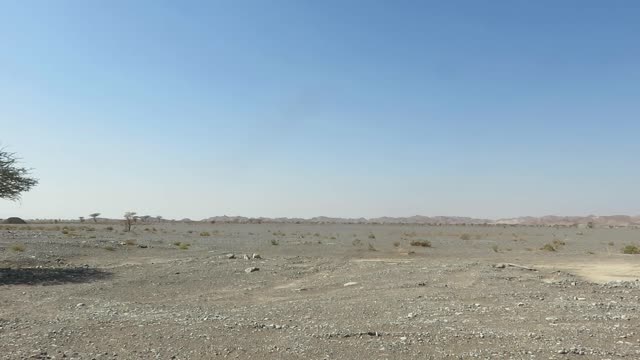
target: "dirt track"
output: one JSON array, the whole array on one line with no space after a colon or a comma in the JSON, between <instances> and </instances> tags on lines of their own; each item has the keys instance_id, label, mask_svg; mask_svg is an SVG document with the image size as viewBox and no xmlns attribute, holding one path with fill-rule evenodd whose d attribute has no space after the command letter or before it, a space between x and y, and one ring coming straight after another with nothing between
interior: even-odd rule
<instances>
[{"instance_id":1,"label":"dirt track","mask_svg":"<svg viewBox=\"0 0 640 360\"><path fill-rule=\"evenodd\" d=\"M137 225L131 234L107 229L107 225L73 224L63 233L62 226L16 226L0 231L0 359L42 358L109 359L204 359L219 357L239 358L302 359L493 358L518 359L580 358L591 359L640 359L640 256L624 255L619 251L625 244L640 244L640 230L563 228L366 225L228 225L167 223ZM430 240L431 247L410 246L414 240ZM513 266L494 267L502 262L534 268L535 272ZM257 253L262 258L245 260L241 255ZM546 244L554 244L556 251L539 250ZM254 266L260 271L244 272Z\"/></svg>"}]
</instances>

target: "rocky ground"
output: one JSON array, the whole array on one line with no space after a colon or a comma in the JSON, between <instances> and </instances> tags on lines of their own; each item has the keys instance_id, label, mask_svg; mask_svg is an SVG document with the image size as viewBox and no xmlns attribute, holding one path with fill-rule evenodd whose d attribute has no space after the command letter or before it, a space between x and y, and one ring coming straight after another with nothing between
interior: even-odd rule
<instances>
[{"instance_id":1,"label":"rocky ground","mask_svg":"<svg viewBox=\"0 0 640 360\"><path fill-rule=\"evenodd\" d=\"M469 358L492 359L640 359L640 255L623 255L620 250L627 244L640 245L640 229L585 229L544 227L355 225L153 223L136 225L131 233L122 232L122 225L85 224L0 226L0 359L208 359L212 358L265 359L464 359Z\"/></svg>"}]
</instances>

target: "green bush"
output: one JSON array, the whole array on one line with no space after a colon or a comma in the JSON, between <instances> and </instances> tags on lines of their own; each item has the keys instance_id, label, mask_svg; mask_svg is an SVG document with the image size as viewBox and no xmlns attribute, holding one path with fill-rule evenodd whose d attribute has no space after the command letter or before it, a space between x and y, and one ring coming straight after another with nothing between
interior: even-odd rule
<instances>
[{"instance_id":1,"label":"green bush","mask_svg":"<svg viewBox=\"0 0 640 360\"><path fill-rule=\"evenodd\" d=\"M627 245L623 248L622 252L625 254L640 254L640 247L633 245Z\"/></svg>"}]
</instances>

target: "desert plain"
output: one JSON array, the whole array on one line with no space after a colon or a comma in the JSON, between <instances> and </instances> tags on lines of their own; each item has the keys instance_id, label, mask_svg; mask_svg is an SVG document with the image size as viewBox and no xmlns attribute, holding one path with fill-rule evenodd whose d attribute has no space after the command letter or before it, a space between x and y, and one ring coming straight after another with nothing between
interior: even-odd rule
<instances>
[{"instance_id":1,"label":"desert plain","mask_svg":"<svg viewBox=\"0 0 640 360\"><path fill-rule=\"evenodd\" d=\"M539 359L640 359L640 255L622 254L626 245L640 245L640 229L632 227L610 228L581 228L566 226L457 225L295 224L225 224L201 222L152 222L135 224L131 232L124 232L121 222L95 223L89 220L82 223L0 225L0 359Z\"/></svg>"}]
</instances>

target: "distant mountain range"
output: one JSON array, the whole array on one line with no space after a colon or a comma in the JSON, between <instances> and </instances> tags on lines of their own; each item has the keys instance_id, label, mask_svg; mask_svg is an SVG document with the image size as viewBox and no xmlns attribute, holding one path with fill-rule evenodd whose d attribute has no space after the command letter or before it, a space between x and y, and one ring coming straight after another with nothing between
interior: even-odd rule
<instances>
[{"instance_id":1,"label":"distant mountain range","mask_svg":"<svg viewBox=\"0 0 640 360\"><path fill-rule=\"evenodd\" d=\"M368 219L364 218L340 218L320 216L307 219L301 218L268 218L264 217L254 218L239 216L221 216L211 217L201 221L205 222L228 223L306 223L321 224L325 223L344 224L417 224L434 225L438 224L459 225L463 224L524 225L586 225L590 223L602 226L621 226L640 225L640 216L615 215L609 216L561 216L521 217L494 220L465 217L447 216L440 216L430 217L417 215L410 217L381 217Z\"/></svg>"}]
</instances>

